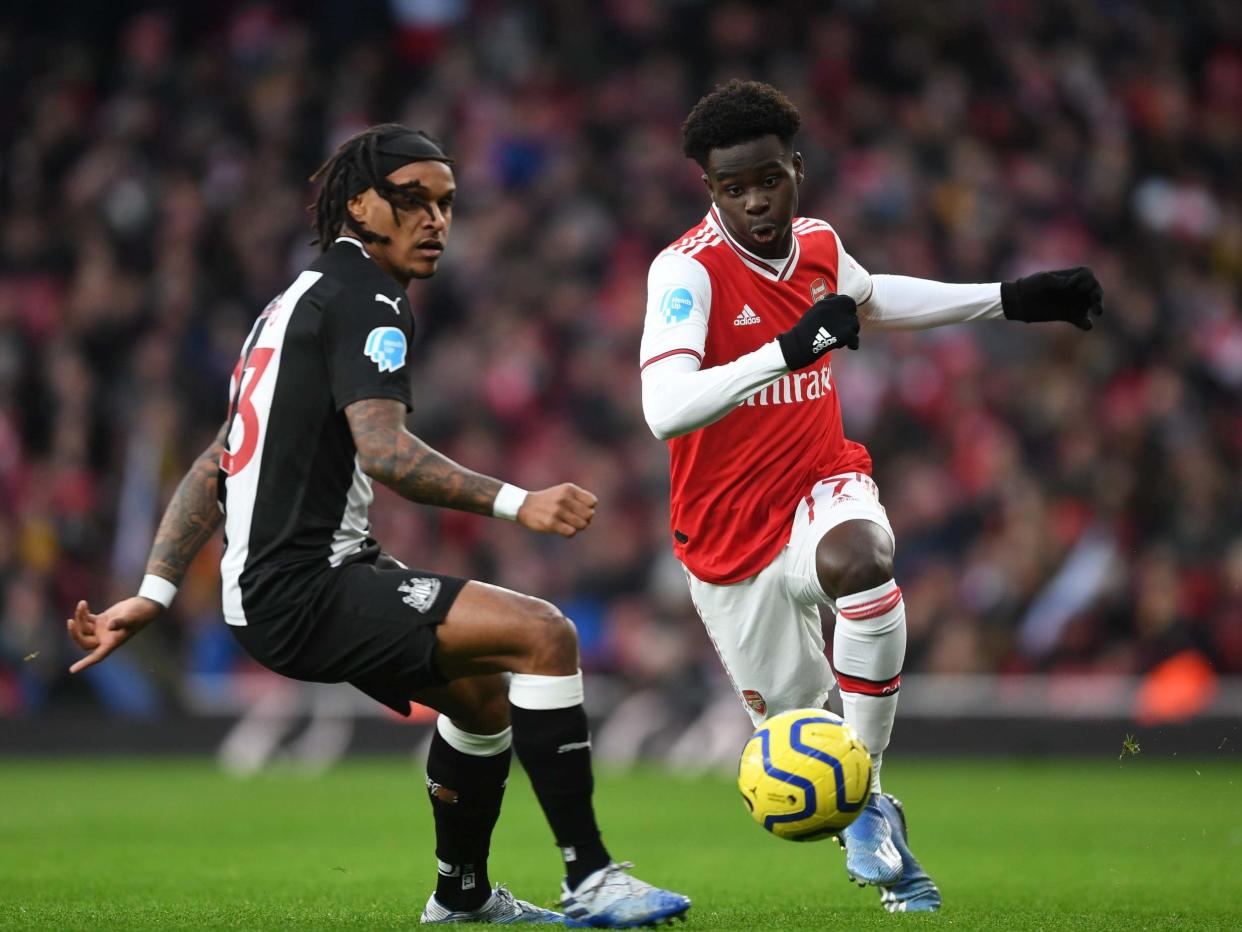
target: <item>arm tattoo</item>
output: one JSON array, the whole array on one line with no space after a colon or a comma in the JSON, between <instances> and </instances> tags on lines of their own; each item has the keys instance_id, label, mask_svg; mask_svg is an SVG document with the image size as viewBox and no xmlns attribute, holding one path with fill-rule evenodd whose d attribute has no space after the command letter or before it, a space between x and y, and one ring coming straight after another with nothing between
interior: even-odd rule
<instances>
[{"instance_id":1,"label":"arm tattoo","mask_svg":"<svg viewBox=\"0 0 1242 932\"><path fill-rule=\"evenodd\" d=\"M383 399L367 399L348 405L346 412L363 471L408 499L419 503L452 508L490 516L496 496L502 485L500 481L466 469L434 450L406 430L404 424L404 405L399 401Z\"/></svg>"},{"instance_id":2,"label":"arm tattoo","mask_svg":"<svg viewBox=\"0 0 1242 932\"><path fill-rule=\"evenodd\" d=\"M217 477L220 458L226 440L225 425L207 450L198 456L178 486L162 517L147 564L146 573L159 576L179 586L194 557L220 524L223 517L217 500Z\"/></svg>"}]
</instances>

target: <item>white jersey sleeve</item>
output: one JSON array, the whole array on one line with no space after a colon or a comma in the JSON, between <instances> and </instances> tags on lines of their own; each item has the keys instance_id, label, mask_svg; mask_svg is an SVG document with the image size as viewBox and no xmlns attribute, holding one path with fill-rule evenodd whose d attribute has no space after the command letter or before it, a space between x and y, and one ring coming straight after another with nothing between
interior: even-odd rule
<instances>
[{"instance_id":1,"label":"white jersey sleeve","mask_svg":"<svg viewBox=\"0 0 1242 932\"><path fill-rule=\"evenodd\" d=\"M696 259L668 250L655 259L649 272L647 309L640 351L643 409L648 424L656 438L665 439L687 433L718 420L758 390L788 372L776 340L727 364L701 370L711 303L711 282L706 270Z\"/></svg>"},{"instance_id":2,"label":"white jersey sleeve","mask_svg":"<svg viewBox=\"0 0 1242 932\"><path fill-rule=\"evenodd\" d=\"M846 251L839 236L834 229L833 234L836 239L838 252L837 275L837 293L847 295L855 300L856 304L861 305L870 298L873 285L871 275L851 256Z\"/></svg>"},{"instance_id":3,"label":"white jersey sleeve","mask_svg":"<svg viewBox=\"0 0 1242 932\"><path fill-rule=\"evenodd\" d=\"M698 360L684 353L670 355L643 369L641 377L643 411L649 428L657 439L665 440L697 430L719 420L755 393L789 372L778 342L773 340L727 364L701 369Z\"/></svg>"},{"instance_id":4,"label":"white jersey sleeve","mask_svg":"<svg viewBox=\"0 0 1242 932\"><path fill-rule=\"evenodd\" d=\"M702 361L706 339L711 300L711 283L706 269L695 259L674 251L666 250L657 256L649 269L647 306L640 351L640 365L644 367L660 359L677 354L692 356Z\"/></svg>"},{"instance_id":5,"label":"white jersey sleeve","mask_svg":"<svg viewBox=\"0 0 1242 932\"><path fill-rule=\"evenodd\" d=\"M999 283L969 284L952 284L895 275L876 275L872 277L873 291L869 301L859 302L858 313L863 329L888 330L916 330L977 320L998 319L1003 317Z\"/></svg>"},{"instance_id":6,"label":"white jersey sleeve","mask_svg":"<svg viewBox=\"0 0 1242 932\"><path fill-rule=\"evenodd\" d=\"M1000 318L1001 314L999 284L951 284L894 275L872 275L847 253L834 229L838 250L838 279L837 292L855 298L862 327L875 330L916 330L975 320Z\"/></svg>"}]
</instances>

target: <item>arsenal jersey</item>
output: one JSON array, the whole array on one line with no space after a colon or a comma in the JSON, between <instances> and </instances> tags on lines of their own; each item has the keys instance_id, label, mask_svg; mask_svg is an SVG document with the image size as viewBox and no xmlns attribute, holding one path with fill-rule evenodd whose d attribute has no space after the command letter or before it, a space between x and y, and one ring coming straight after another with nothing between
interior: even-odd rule
<instances>
[{"instance_id":1,"label":"arsenal jersey","mask_svg":"<svg viewBox=\"0 0 1242 932\"><path fill-rule=\"evenodd\" d=\"M864 446L844 438L830 352L813 366L778 378L711 425L670 440L671 530L675 555L699 580L720 584L737 582L761 572L788 541L796 505L819 479L846 471L871 472L871 460ZM659 254L651 265L641 357L643 367L673 355L686 354L699 360L701 369L726 364L765 345L793 326L814 302L832 293L848 294L861 304L871 295L871 276L848 256L831 225L813 218L794 219L791 254L784 260L767 260L746 251L730 235L713 207L703 221Z\"/></svg>"}]
</instances>

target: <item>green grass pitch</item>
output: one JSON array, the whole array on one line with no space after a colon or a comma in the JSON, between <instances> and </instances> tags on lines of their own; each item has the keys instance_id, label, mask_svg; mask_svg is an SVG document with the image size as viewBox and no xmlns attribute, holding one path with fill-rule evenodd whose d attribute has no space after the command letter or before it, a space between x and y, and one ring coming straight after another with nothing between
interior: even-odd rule
<instances>
[{"instance_id":1,"label":"green grass pitch","mask_svg":"<svg viewBox=\"0 0 1242 932\"><path fill-rule=\"evenodd\" d=\"M891 916L879 910L877 893L848 885L835 843L793 844L770 837L749 820L732 781L722 777L685 779L656 770L601 775L596 793L607 842L616 857L635 860L639 876L693 896L688 930L937 928L1047 930L1242 929L1242 763L1162 760L1139 756L1120 761L892 760L885 768L886 787L905 799L914 847L943 890L946 908L937 916ZM362 759L315 778L280 769L247 781L225 777L206 761L124 760L3 761L0 766L0 929L325 929L394 930L414 927L434 875L430 819L419 768L407 761ZM551 905L559 882L558 858L524 777L516 769L493 848L492 875L524 898Z\"/></svg>"}]
</instances>

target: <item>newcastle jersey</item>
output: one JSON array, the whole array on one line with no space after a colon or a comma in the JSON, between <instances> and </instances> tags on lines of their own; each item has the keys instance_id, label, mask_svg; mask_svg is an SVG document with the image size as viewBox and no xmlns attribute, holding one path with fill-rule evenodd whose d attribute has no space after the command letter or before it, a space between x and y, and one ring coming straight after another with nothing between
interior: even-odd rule
<instances>
[{"instance_id":1,"label":"newcastle jersey","mask_svg":"<svg viewBox=\"0 0 1242 932\"><path fill-rule=\"evenodd\" d=\"M327 568L374 557L379 549L369 532L368 509L373 497L371 481L361 470L344 408L364 398L395 399L411 407L407 360L414 329L410 305L402 288L376 265L357 240L343 236L262 311L245 342L231 382L226 451L220 461L220 503L225 515L225 548L221 566L224 617L230 625L245 626L303 610L315 598Z\"/></svg>"}]
</instances>

